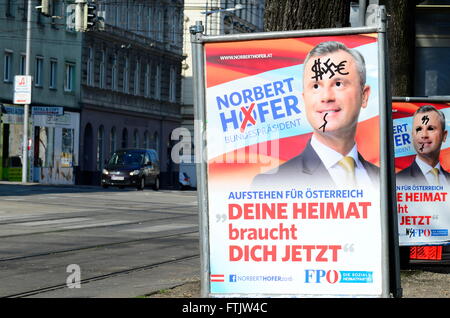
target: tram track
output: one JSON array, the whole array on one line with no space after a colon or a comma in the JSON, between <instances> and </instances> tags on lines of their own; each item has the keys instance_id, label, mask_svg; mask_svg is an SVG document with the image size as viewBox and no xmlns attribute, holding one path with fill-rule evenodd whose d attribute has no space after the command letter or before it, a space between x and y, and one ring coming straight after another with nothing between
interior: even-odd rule
<instances>
[{"instance_id":1,"label":"tram track","mask_svg":"<svg viewBox=\"0 0 450 318\"><path fill-rule=\"evenodd\" d=\"M111 278L115 276L129 274L134 272L146 270L161 266L167 265L183 261L194 259L201 255L197 253L164 261L154 263L130 268L105 274L95 276L80 280L80 284L86 284L95 281ZM5 298L20 298L32 296L60 289L67 288L67 283L58 284L50 286L26 291L9 295L3 296L1 297Z\"/></svg>"},{"instance_id":2,"label":"tram track","mask_svg":"<svg viewBox=\"0 0 450 318\"><path fill-rule=\"evenodd\" d=\"M136 211L140 212L149 207L144 205L149 204L145 202L139 202L135 207L131 207L128 205L113 205L110 201L108 206L102 205L97 206L76 204L72 204L65 202L63 207L72 207L80 210L85 209L90 211L95 210L103 210L106 208L112 210L116 212L124 211L131 212ZM165 209L169 208L174 211L181 210L179 213L186 210L195 209L196 207L195 205L191 205L179 204L174 206L172 203L158 203L158 209ZM34 202L35 205L40 204L47 206L61 206L61 203L45 202ZM23 203L27 201L13 201L16 203ZM153 212L154 206L148 211ZM3 201L0 199L0 203ZM11 201L7 202L11 204Z\"/></svg>"},{"instance_id":3,"label":"tram track","mask_svg":"<svg viewBox=\"0 0 450 318\"><path fill-rule=\"evenodd\" d=\"M4 236L0 235L0 239L3 239L15 237L29 236L33 235L48 234L64 232L85 230L101 228L109 227L130 226L128 225L144 224L150 222L166 221L167 220L191 217L193 215L177 215L175 216L146 219L144 220L132 221L124 223L112 224L107 224L92 226L80 227L72 228L57 229L48 231L41 231L22 233L15 234L5 235ZM75 218L75 216L65 218L45 219L49 221L54 220L61 220ZM3 225L22 223L27 223L22 221L21 222L5 223L0 223L0 226ZM40 221L39 220L30 220L29 222ZM79 217L84 217L82 216L76 216Z\"/></svg>"},{"instance_id":4,"label":"tram track","mask_svg":"<svg viewBox=\"0 0 450 318\"><path fill-rule=\"evenodd\" d=\"M33 217L21 219L16 218L11 220L0 221L0 226L7 225L12 225L19 224L19 225L27 223L42 221L47 221L62 220L76 218L85 218L90 216L92 212L87 213L76 213L69 215L71 216L63 217L57 214L53 216L44 215L46 217ZM96 213L96 217L101 216L106 216L115 215L109 212L103 213ZM165 213L165 211L159 210L152 210L151 213ZM174 213L169 213L172 215L176 214L178 215L173 217L181 216L185 216L187 214L178 213ZM145 210L135 210L132 212L142 212ZM123 209L124 212L128 213L131 211ZM0 219L1 220L1 216Z\"/></svg>"},{"instance_id":5,"label":"tram track","mask_svg":"<svg viewBox=\"0 0 450 318\"><path fill-rule=\"evenodd\" d=\"M1 243L0 264L0 297L14 298L27 297L115 297L133 297L146 294L162 288L182 283L186 278L197 275L199 255L198 242L198 216L194 193L180 195L175 192L168 195L150 192L145 196L140 191L130 191L121 195L99 192L99 195L90 195L89 191L79 194L69 192L62 194L43 192L24 198L19 190L12 187L7 187L9 196L0 196L0 239ZM67 281L72 276L68 270L71 265L79 266L81 288L68 288Z\"/></svg>"},{"instance_id":6,"label":"tram track","mask_svg":"<svg viewBox=\"0 0 450 318\"><path fill-rule=\"evenodd\" d=\"M182 235L198 233L198 229L194 231L178 232L176 233L157 236L129 240L117 242L98 244L94 244L94 245L75 248L69 249L48 251L48 252L32 254L0 259L0 264L4 264L5 262L12 261L22 260L37 257L47 256L51 255L53 256L59 254L75 252L81 251L85 251L90 249L94 249L117 246L124 244L136 243L166 238L176 237Z\"/></svg>"}]
</instances>

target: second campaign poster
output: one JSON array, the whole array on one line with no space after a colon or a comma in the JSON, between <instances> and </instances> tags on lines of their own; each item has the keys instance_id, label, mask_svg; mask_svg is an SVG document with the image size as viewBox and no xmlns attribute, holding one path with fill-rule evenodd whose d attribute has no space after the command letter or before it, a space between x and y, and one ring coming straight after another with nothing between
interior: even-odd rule
<instances>
[{"instance_id":1,"label":"second campaign poster","mask_svg":"<svg viewBox=\"0 0 450 318\"><path fill-rule=\"evenodd\" d=\"M209 43L205 44L207 178L208 190L210 288L210 295L281 295L380 296L382 292L382 227L380 213L380 144L379 61L378 34L365 34L324 36Z\"/></svg>"},{"instance_id":2,"label":"second campaign poster","mask_svg":"<svg viewBox=\"0 0 450 318\"><path fill-rule=\"evenodd\" d=\"M393 102L393 119L397 198L397 205L399 236L399 245L404 246L437 245L450 244L450 199L448 195L450 184L450 141L447 135L450 127L448 120L450 116L450 105L446 103L422 102Z\"/></svg>"}]
</instances>

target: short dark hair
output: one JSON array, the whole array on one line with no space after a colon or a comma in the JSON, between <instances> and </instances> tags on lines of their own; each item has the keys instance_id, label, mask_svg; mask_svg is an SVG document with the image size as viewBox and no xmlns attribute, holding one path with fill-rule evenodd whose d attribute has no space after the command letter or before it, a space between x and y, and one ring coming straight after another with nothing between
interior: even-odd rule
<instances>
[{"instance_id":1,"label":"short dark hair","mask_svg":"<svg viewBox=\"0 0 450 318\"><path fill-rule=\"evenodd\" d=\"M413 119L417 114L424 113L433 111L435 112L439 115L441 126L443 131L447 130L446 129L446 123L445 116L443 112L439 110L435 107L431 105L425 105L420 107L414 112Z\"/></svg>"},{"instance_id":2,"label":"short dark hair","mask_svg":"<svg viewBox=\"0 0 450 318\"><path fill-rule=\"evenodd\" d=\"M348 48L345 44L335 41L327 41L321 43L317 45L309 52L304 61L304 65L306 65L310 58L313 57L321 56L339 51L340 50L344 51L351 55L355 61L358 72L360 77L361 87L364 87L366 80L366 67L364 58L362 54L357 50Z\"/></svg>"}]
</instances>

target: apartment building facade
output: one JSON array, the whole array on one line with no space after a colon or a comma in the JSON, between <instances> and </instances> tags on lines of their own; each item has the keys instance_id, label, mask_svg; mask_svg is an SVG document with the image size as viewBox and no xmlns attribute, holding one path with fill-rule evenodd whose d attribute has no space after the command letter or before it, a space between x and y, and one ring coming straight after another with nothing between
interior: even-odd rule
<instances>
[{"instance_id":1,"label":"apartment building facade","mask_svg":"<svg viewBox=\"0 0 450 318\"><path fill-rule=\"evenodd\" d=\"M173 185L177 180L177 167L173 163L170 156L172 145L171 132L181 124L180 104L181 96L182 30L183 1L168 0L164 1L105 1L97 2L98 14L104 18L105 30L85 32L83 36L81 86L81 102L82 106L80 144L80 182L97 184L105 162L113 151L120 148L140 147L156 149L159 154L161 165L161 185Z\"/></svg>"},{"instance_id":2,"label":"apartment building facade","mask_svg":"<svg viewBox=\"0 0 450 318\"><path fill-rule=\"evenodd\" d=\"M49 183L66 183L99 184L101 169L113 150L124 147L141 147L157 149L160 156L162 175L161 185L172 183L177 167L170 161L171 133L181 122L180 108L181 90L182 34L183 0L96 1L98 15L104 19L105 27L102 31L75 32L75 3L50 0L51 17L42 16L35 7L40 3L32 0L32 12L30 74L33 78L32 102L30 106L29 181ZM0 52L3 60L0 69L3 79L0 83L0 101L2 105L1 148L1 178L5 180L19 180L22 150L23 106L13 105L14 75L25 74L26 16L27 1L1 0L0 13L2 22L0 41Z\"/></svg>"},{"instance_id":3,"label":"apartment building facade","mask_svg":"<svg viewBox=\"0 0 450 318\"><path fill-rule=\"evenodd\" d=\"M182 126L184 129L184 135L190 135L192 141L194 138L194 118L192 64L191 45L189 28L194 25L197 21L201 21L204 27L204 33L210 35L219 35L243 33L258 32L263 32L265 0L207 0L203 1L189 0L185 0L184 12L183 41L183 52L185 59L182 66ZM195 152L193 142L191 142L191 156L183 156L188 161L181 163L181 167L186 164L191 165L194 163L193 156ZM195 175L192 171L189 176L195 185ZM194 170L186 167L186 171Z\"/></svg>"},{"instance_id":4,"label":"apartment building facade","mask_svg":"<svg viewBox=\"0 0 450 318\"><path fill-rule=\"evenodd\" d=\"M29 156L28 181L51 183L75 183L74 169L79 163L78 142L80 111L79 99L80 99L79 81L82 35L66 29L65 22L72 16L62 1L53 1L51 8L52 17L44 17L35 7L40 3L32 1L30 41L31 53L29 58L30 72L32 79L32 101L30 107L28 151ZM22 173L23 127L24 106L13 104L14 82L15 75L25 75L26 55L26 25L28 9L28 1L0 0L0 56L2 60L0 67L1 78L0 83L1 122L0 133L0 179L5 180L20 181Z\"/></svg>"}]
</instances>

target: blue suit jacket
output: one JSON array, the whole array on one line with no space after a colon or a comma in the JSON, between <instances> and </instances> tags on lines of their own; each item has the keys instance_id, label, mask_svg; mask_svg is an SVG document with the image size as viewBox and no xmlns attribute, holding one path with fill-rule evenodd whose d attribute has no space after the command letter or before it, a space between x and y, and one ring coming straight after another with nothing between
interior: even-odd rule
<instances>
[{"instance_id":1,"label":"blue suit jacket","mask_svg":"<svg viewBox=\"0 0 450 318\"><path fill-rule=\"evenodd\" d=\"M311 145L311 140L309 140L303 152L299 155L293 158L271 171L260 174L255 177L252 183L252 187L262 187L269 188L273 186L278 187L282 186L283 188L290 187L308 186L317 187L325 187L329 186L336 187L332 178L328 171ZM375 184L379 184L379 168L367 161L358 153L359 159L366 170L370 178Z\"/></svg>"},{"instance_id":2,"label":"blue suit jacket","mask_svg":"<svg viewBox=\"0 0 450 318\"><path fill-rule=\"evenodd\" d=\"M397 173L396 180L397 184L410 184L425 185L429 185L424 175L415 160L414 160L412 164L406 168ZM440 171L445 177L448 182L450 181L450 173L444 170L441 165Z\"/></svg>"}]
</instances>

